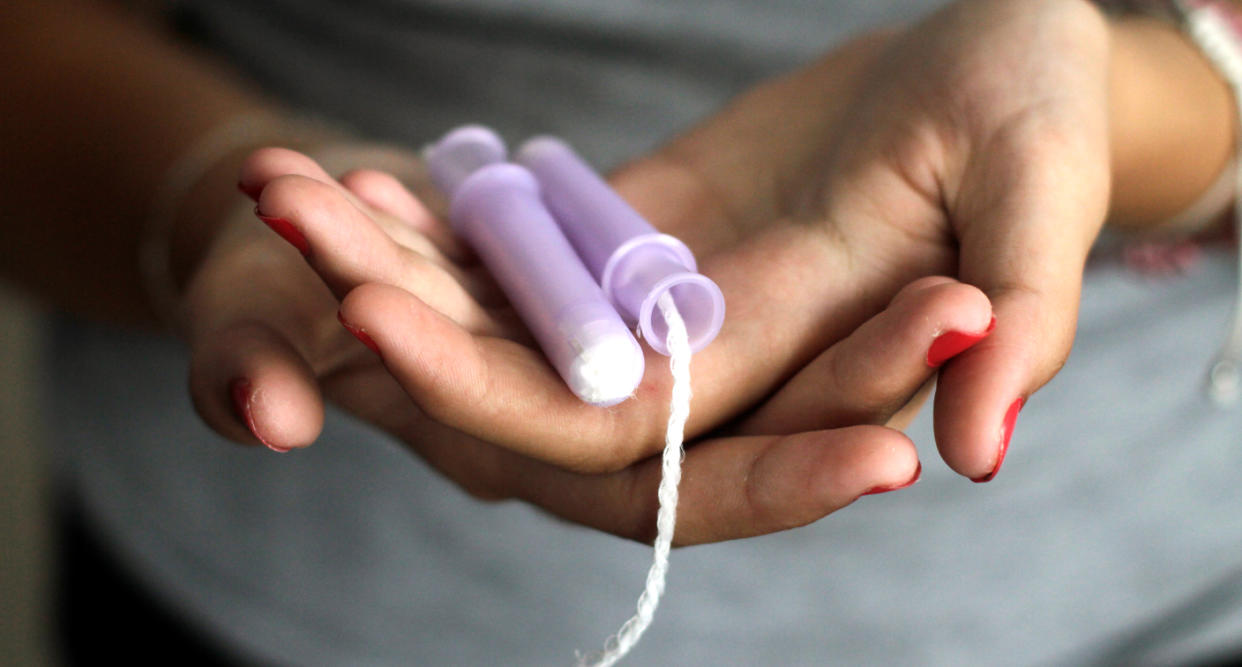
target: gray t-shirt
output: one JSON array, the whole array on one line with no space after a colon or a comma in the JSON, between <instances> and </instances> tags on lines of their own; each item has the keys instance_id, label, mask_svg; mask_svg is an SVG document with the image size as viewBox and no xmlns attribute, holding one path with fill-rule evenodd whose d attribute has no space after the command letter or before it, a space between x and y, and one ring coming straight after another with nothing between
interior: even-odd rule
<instances>
[{"instance_id":1,"label":"gray t-shirt","mask_svg":"<svg viewBox=\"0 0 1242 667\"><path fill-rule=\"evenodd\" d=\"M1088 270L1076 349L1062 373L1024 408L1003 473L988 485L973 485L938 463L927 413L910 428L925 464L924 480L909 490L865 498L813 526L772 536L674 551L668 591L652 629L633 655L633 665L1171 664L1242 648L1242 449L1242 410L1216 410L1201 393L1202 376L1225 330L1235 287L1230 253L1218 252L1187 277L1152 282L1132 275L1106 255ZM51 370L54 431L70 479L111 546L160 597L251 661L297 665L567 665L576 650L594 650L631 612L650 558L649 548L559 522L519 503L488 505L471 500L394 442L335 412L314 448L284 456L233 446L210 433L194 416L184 389L185 351L170 341L68 320L57 327ZM709 0L637 1L368 0L352 3L300 0L186 0L177 6L182 27L250 73L274 94L413 147L466 120L490 123L512 138L555 130L604 167L641 152L760 79L798 64L861 28L921 11L938 3Z\"/></svg>"}]
</instances>

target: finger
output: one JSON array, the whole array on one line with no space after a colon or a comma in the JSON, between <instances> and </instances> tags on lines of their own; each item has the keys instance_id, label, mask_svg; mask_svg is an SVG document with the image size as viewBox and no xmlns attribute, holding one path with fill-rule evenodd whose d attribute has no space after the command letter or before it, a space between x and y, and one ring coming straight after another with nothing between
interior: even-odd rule
<instances>
[{"instance_id":1,"label":"finger","mask_svg":"<svg viewBox=\"0 0 1242 667\"><path fill-rule=\"evenodd\" d=\"M318 436L323 426L324 406L313 371L292 344L278 332L256 321L233 322L198 336L191 347L190 391L195 407L204 420L215 430L231 440L244 443L261 443L278 452L309 446Z\"/></svg>"},{"instance_id":2,"label":"finger","mask_svg":"<svg viewBox=\"0 0 1242 667\"><path fill-rule=\"evenodd\" d=\"M684 545L743 538L775 532L809 524L849 504L861 496L897 490L916 483L922 471L914 445L904 434L879 427L860 426L832 431L812 432L774 438L734 438L697 444L687 456L682 482L675 544ZM623 513L629 507L643 507L641 500L655 498L661 472L657 460L650 460L633 473L629 496L620 496L612 510ZM648 543L654 536L655 501L647 500L647 514L631 525L629 536Z\"/></svg>"},{"instance_id":3,"label":"finger","mask_svg":"<svg viewBox=\"0 0 1242 667\"><path fill-rule=\"evenodd\" d=\"M357 169L342 175L340 181L342 185L374 210L386 213L408 225L406 234L396 230L390 230L398 241L412 248L419 249L423 242L429 242L438 253L458 262L473 258L447 225L442 222L393 175L373 169ZM411 235L408 231L418 232Z\"/></svg>"},{"instance_id":4,"label":"finger","mask_svg":"<svg viewBox=\"0 0 1242 667\"><path fill-rule=\"evenodd\" d=\"M351 353L365 359L360 346L338 326L317 326L335 309L335 300L309 269L278 240L261 233L258 228L239 223L226 228L188 286L185 299L191 360L189 382L194 404L206 422L223 435L238 442L263 443L282 450L311 444L321 429L324 410L315 375L340 365Z\"/></svg>"},{"instance_id":5,"label":"finger","mask_svg":"<svg viewBox=\"0 0 1242 667\"><path fill-rule=\"evenodd\" d=\"M328 184L336 184L336 180L322 168L320 164L309 156L294 150L278 147L265 147L252 152L243 163L239 171L238 188L257 204L268 183L283 175L299 175ZM353 198L352 194L346 196Z\"/></svg>"},{"instance_id":6,"label":"finger","mask_svg":"<svg viewBox=\"0 0 1242 667\"><path fill-rule=\"evenodd\" d=\"M904 434L882 427L861 426L836 430L780 436L738 437L698 442L689 446L684 460L675 544L687 545L760 535L810 523L868 494L897 490L917 482L921 468L914 445ZM357 372L336 375L332 398L365 420L379 425L408 443L415 452L471 494L483 499L520 498L563 518L635 540L650 542L654 534L658 487L662 472L658 455L608 474L581 474L469 436L400 403L396 386L382 400L375 387L394 382L395 374L365 368ZM541 420L556 420L555 415L535 412ZM351 307L352 294L344 306Z\"/></svg>"},{"instance_id":7,"label":"finger","mask_svg":"<svg viewBox=\"0 0 1242 667\"><path fill-rule=\"evenodd\" d=\"M507 298L490 277L479 276L483 270L477 258L469 248L458 240L448 226L444 224L394 176L386 172L369 169L358 169L341 176L340 183L370 208L374 219L397 243L418 253L440 265L461 281L468 284L468 290L483 307L495 308L507 305ZM392 219L397 224L386 224Z\"/></svg>"},{"instance_id":8,"label":"finger","mask_svg":"<svg viewBox=\"0 0 1242 667\"><path fill-rule=\"evenodd\" d=\"M823 352L737 427L741 434L781 434L832 428L855 424L884 424L932 378L942 364L986 337L994 324L988 299L979 289L945 277L928 277L914 281L897 293L887 308L870 319L844 339Z\"/></svg>"},{"instance_id":9,"label":"finger","mask_svg":"<svg viewBox=\"0 0 1242 667\"><path fill-rule=\"evenodd\" d=\"M784 436L739 437L700 442L689 448L684 461L674 541L678 546L752 537L809 524L867 495L905 488L916 482L922 470L913 444L901 433L880 427L865 426ZM452 476L464 474L463 456L469 455L476 466L464 473L472 478L468 485L487 489L487 495L521 498L567 520L646 543L654 540L658 505L657 491L662 473L660 457L653 457L624 470L606 475L586 475L573 473L502 450L476 447L463 449L457 440L420 448L423 456Z\"/></svg>"},{"instance_id":10,"label":"finger","mask_svg":"<svg viewBox=\"0 0 1242 667\"><path fill-rule=\"evenodd\" d=\"M387 216L376 216L376 223L402 245L447 268L452 266L453 260L443 252L446 248L463 255L460 246L453 242L437 243L417 230L424 227L441 236L452 236L445 226L437 221L394 177L374 170L364 170L352 178L372 198L400 214L390 225ZM269 147L254 151L244 162L239 174L238 188L257 204L268 184L282 176L299 175L327 185L339 192L353 205L361 210L369 210L370 204L347 186L335 179L313 158L293 150L277 147ZM398 189L406 195L406 200L392 191L394 182Z\"/></svg>"},{"instance_id":11,"label":"finger","mask_svg":"<svg viewBox=\"0 0 1242 667\"><path fill-rule=\"evenodd\" d=\"M478 438L501 445L525 455L586 473L619 469L650 453L648 440L626 437L636 428L646 428L645 432L658 433L657 415L646 415L630 401L611 409L592 407L577 398L536 349L507 340L474 335L409 292L384 284L367 284L352 291L341 304L341 318L348 326L369 336L387 368L424 412L434 419Z\"/></svg>"},{"instance_id":12,"label":"finger","mask_svg":"<svg viewBox=\"0 0 1242 667\"><path fill-rule=\"evenodd\" d=\"M738 437L698 442L687 448L680 488L675 543L681 546L758 536L811 523L865 496L905 488L918 481L922 470L913 443L901 433L881 427L861 426L843 429L781 436ZM410 443L415 452L474 496L484 499L519 498L567 520L645 543L653 541L658 504L657 491L662 472L658 455L614 473L596 475L573 472L476 439L434 421L418 418L409 420L409 410L377 409L373 402L360 407L360 416L388 426L389 430ZM338 383L343 400L372 384L372 374L361 374Z\"/></svg>"},{"instance_id":13,"label":"finger","mask_svg":"<svg viewBox=\"0 0 1242 667\"><path fill-rule=\"evenodd\" d=\"M263 221L297 247L322 280L340 298L359 285L373 282L393 285L419 295L431 306L474 332L499 335L502 329L474 297L468 286L485 291L477 279L458 271L451 271L394 242L370 217L347 200L334 186L301 175L284 175L273 180L264 188L256 212Z\"/></svg>"},{"instance_id":14,"label":"finger","mask_svg":"<svg viewBox=\"0 0 1242 667\"><path fill-rule=\"evenodd\" d=\"M263 443L279 450L309 445L319 433L323 418L323 404L317 379L359 363L383 369L375 358L334 319L339 303L304 261L281 240L245 220L250 211L240 206L219 234L185 291L187 335L191 358L189 384L194 404L206 422L224 436L242 443Z\"/></svg>"},{"instance_id":15,"label":"finger","mask_svg":"<svg viewBox=\"0 0 1242 667\"><path fill-rule=\"evenodd\" d=\"M993 302L998 323L995 333L944 368L935 400L935 435L942 455L951 468L976 481L988 481L998 473L1007 452L1017 415L1027 398L1059 371L1069 353L1075 331L1082 276L1087 254L1102 224L1107 206L1109 161L1106 146L1080 135L1042 137L1017 143L1012 151L998 150L963 181L971 186L963 190L952 213L960 228L960 278L982 288Z\"/></svg>"}]
</instances>

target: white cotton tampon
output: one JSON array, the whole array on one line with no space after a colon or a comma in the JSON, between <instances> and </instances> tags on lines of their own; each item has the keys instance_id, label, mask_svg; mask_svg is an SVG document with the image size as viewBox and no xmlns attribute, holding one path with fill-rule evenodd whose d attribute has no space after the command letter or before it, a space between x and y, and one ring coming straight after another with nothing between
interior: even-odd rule
<instances>
[{"instance_id":1,"label":"white cotton tampon","mask_svg":"<svg viewBox=\"0 0 1242 667\"><path fill-rule=\"evenodd\" d=\"M652 349L668 356L673 383L658 490L657 534L653 546L653 561L634 613L597 655L580 657L579 665L610 667L627 655L651 624L664 590L676 520L685 432L691 401L690 363L692 355L714 339L723 324L724 298L717 284L699 273L691 251L679 239L657 232L565 144L554 138L537 138L524 145L514 165L506 162L506 148L495 132L478 126L467 126L449 133L425 152L433 181L450 199L450 218L455 232L464 237L478 253L571 389L582 399L596 405L612 405L629 397L643 377L643 352L622 318L637 326Z\"/></svg>"},{"instance_id":2,"label":"white cotton tampon","mask_svg":"<svg viewBox=\"0 0 1242 667\"><path fill-rule=\"evenodd\" d=\"M639 344L574 251L542 201L538 183L526 168L505 161L506 152L503 141L491 130L478 126L466 126L449 133L425 152L432 179L450 200L450 219L453 228L477 252L571 390L584 401L597 406L612 406L632 395L643 377L644 355Z\"/></svg>"}]
</instances>

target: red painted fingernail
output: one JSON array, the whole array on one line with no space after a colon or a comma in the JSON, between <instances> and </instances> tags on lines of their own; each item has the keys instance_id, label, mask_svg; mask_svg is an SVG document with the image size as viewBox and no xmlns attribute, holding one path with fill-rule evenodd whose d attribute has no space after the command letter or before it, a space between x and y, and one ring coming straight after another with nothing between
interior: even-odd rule
<instances>
[{"instance_id":1,"label":"red painted fingernail","mask_svg":"<svg viewBox=\"0 0 1242 667\"><path fill-rule=\"evenodd\" d=\"M237 184L239 191L257 203L262 191L262 186L250 185L240 181Z\"/></svg>"},{"instance_id":2,"label":"red painted fingernail","mask_svg":"<svg viewBox=\"0 0 1242 667\"><path fill-rule=\"evenodd\" d=\"M926 360L929 367L937 367L964 351L988 336L995 328L997 318L993 315L988 326L983 332L973 333L954 331L946 332L935 339L928 350Z\"/></svg>"},{"instance_id":3,"label":"red painted fingernail","mask_svg":"<svg viewBox=\"0 0 1242 667\"><path fill-rule=\"evenodd\" d=\"M976 483L982 483L990 481L996 476L1004 462L1017 418L1024 404L1024 398L1018 398L1009 407L1002 422L1001 441L995 464L991 472L983 476L971 480Z\"/></svg>"},{"instance_id":4,"label":"red painted fingernail","mask_svg":"<svg viewBox=\"0 0 1242 667\"><path fill-rule=\"evenodd\" d=\"M255 215L275 232L300 251L303 256L309 256L310 252L309 244L303 235L291 222L282 218L263 215L256 206Z\"/></svg>"},{"instance_id":5,"label":"red painted fingernail","mask_svg":"<svg viewBox=\"0 0 1242 667\"><path fill-rule=\"evenodd\" d=\"M291 448L277 446L265 440L258 432L255 426L251 408L251 400L253 396L253 389L251 383L242 377L230 383L230 391L236 416L247 426L248 430L268 448L278 453L287 453Z\"/></svg>"},{"instance_id":6,"label":"red painted fingernail","mask_svg":"<svg viewBox=\"0 0 1242 667\"><path fill-rule=\"evenodd\" d=\"M884 486L874 487L860 495L871 495L884 493L903 489L911 486L920 480L922 468L920 461L915 472L911 479L906 482L893 486Z\"/></svg>"},{"instance_id":7,"label":"red painted fingernail","mask_svg":"<svg viewBox=\"0 0 1242 667\"><path fill-rule=\"evenodd\" d=\"M346 321L340 311L338 311L338 319L343 326L353 335L374 353L380 354L380 350L375 342L366 332Z\"/></svg>"}]
</instances>

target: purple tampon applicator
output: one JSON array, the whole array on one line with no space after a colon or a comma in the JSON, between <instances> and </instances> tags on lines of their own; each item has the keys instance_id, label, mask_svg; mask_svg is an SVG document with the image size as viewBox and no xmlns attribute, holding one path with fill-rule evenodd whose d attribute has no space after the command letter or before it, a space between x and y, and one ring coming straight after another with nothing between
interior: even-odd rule
<instances>
[{"instance_id":1,"label":"purple tampon applicator","mask_svg":"<svg viewBox=\"0 0 1242 667\"><path fill-rule=\"evenodd\" d=\"M616 308L629 323L636 324L647 343L659 353L669 355L666 344L667 326L656 304L661 295L669 292L686 325L692 352L698 352L715 338L723 323L725 304L722 292L713 281L697 272L696 260L687 246L676 238L659 232L630 206L564 142L551 136L531 139L520 148L515 161L529 169L538 181L546 204L577 251Z\"/></svg>"},{"instance_id":2,"label":"purple tampon applicator","mask_svg":"<svg viewBox=\"0 0 1242 667\"><path fill-rule=\"evenodd\" d=\"M539 184L526 168L507 162L504 143L492 130L479 126L466 126L451 132L426 150L425 156L432 180L450 201L450 220L454 231L473 247L538 341L545 354L575 394L585 402L598 406L610 406L622 402L632 394L643 377L644 357L640 346L575 252L541 200Z\"/></svg>"}]
</instances>

